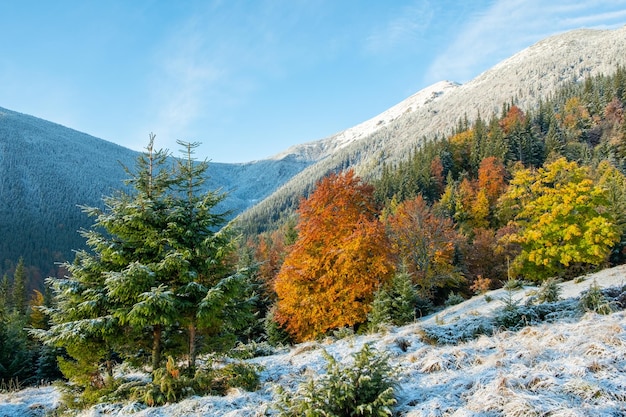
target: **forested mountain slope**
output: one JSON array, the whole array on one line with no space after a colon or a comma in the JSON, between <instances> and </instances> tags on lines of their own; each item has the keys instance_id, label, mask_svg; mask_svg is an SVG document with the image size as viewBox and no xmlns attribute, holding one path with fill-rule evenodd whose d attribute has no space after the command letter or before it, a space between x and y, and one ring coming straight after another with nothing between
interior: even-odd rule
<instances>
[{"instance_id":1,"label":"forested mountain slope","mask_svg":"<svg viewBox=\"0 0 626 417\"><path fill-rule=\"evenodd\" d=\"M122 165L134 168L137 152L54 123L31 116L0 108L0 275L12 269L20 257L24 257L31 279L40 283L43 277L56 274L56 262L72 259L72 250L84 247L84 239L76 231L91 226L91 220L80 210L79 205L98 206L102 205L102 197L110 195L124 186L123 181L127 176ZM279 185L307 166L308 162L287 156L279 159L258 161L242 164L211 163L209 169L210 179L206 185L211 189L220 189L229 195L219 209L232 210L232 217L267 196Z\"/></svg>"},{"instance_id":2,"label":"forested mountain slope","mask_svg":"<svg viewBox=\"0 0 626 417\"><path fill-rule=\"evenodd\" d=\"M290 152L298 156L313 154L323 159L297 175L268 198L239 217L244 229L252 232L262 230L294 209L302 195L306 195L312 188L316 181L329 172L351 167L361 176L367 179L379 175L384 162L392 164L404 159L414 147L424 141L450 134L461 119L472 121L479 115L487 119L495 114L500 115L503 104L512 102L525 111L535 107L561 87L572 81L581 81L587 77L600 74L611 75L618 66L626 64L626 27L614 30L577 30L554 36L539 42L495 66L464 85L442 82L425 89L429 94L417 94L396 106L405 110L394 118L385 117L385 113L370 120L383 122L373 128L361 130L362 135L353 135L349 141L345 140L346 132L341 132L321 141L292 148ZM419 102L413 101L416 96L430 98Z\"/></svg>"},{"instance_id":3,"label":"forested mountain slope","mask_svg":"<svg viewBox=\"0 0 626 417\"><path fill-rule=\"evenodd\" d=\"M130 166L135 157L135 152L59 125L29 116L0 108L0 213L0 258L4 263L5 270L20 257L24 257L27 265L36 265L42 268L48 263L50 269L44 269L42 273L49 274L54 266L52 262L67 259L72 248L82 247L84 239L78 235L77 230L90 224L77 205L96 205L104 195L110 194L121 186L124 172L118 161Z\"/></svg>"}]
</instances>

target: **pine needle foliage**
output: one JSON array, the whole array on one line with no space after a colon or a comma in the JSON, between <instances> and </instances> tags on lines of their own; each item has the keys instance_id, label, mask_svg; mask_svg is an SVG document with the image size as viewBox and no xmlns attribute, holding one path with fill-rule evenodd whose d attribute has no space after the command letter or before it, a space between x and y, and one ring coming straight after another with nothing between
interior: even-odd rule
<instances>
[{"instance_id":1,"label":"pine needle foliage","mask_svg":"<svg viewBox=\"0 0 626 417\"><path fill-rule=\"evenodd\" d=\"M361 350L353 355L354 362L350 365L343 366L332 356L324 351L324 357L328 362L325 374L301 384L294 394L279 387L277 392L278 398L273 407L278 410L280 417L316 417L320 416L353 417L359 416L372 417L392 416L395 403L396 371L389 364L387 355L378 353L366 344Z\"/></svg>"},{"instance_id":2,"label":"pine needle foliage","mask_svg":"<svg viewBox=\"0 0 626 417\"><path fill-rule=\"evenodd\" d=\"M368 325L370 331L377 331L386 324L390 324L400 326L414 321L416 317L416 311L418 304L423 304L413 283L411 275L405 271L396 273L389 284L381 287L376 293L372 305L372 309L368 315ZM425 314L421 310L420 314Z\"/></svg>"},{"instance_id":3,"label":"pine needle foliage","mask_svg":"<svg viewBox=\"0 0 626 417\"><path fill-rule=\"evenodd\" d=\"M535 298L538 303L552 303L558 301L560 298L561 293L561 289L559 285L560 280L553 278L548 278L543 282L538 290Z\"/></svg>"},{"instance_id":4,"label":"pine needle foliage","mask_svg":"<svg viewBox=\"0 0 626 417\"><path fill-rule=\"evenodd\" d=\"M85 206L84 211L96 220L94 226L82 233L90 250L77 252L74 263L66 266L71 275L62 280L50 279L56 299L56 307L45 309L52 321L51 329L34 331L46 344L66 350L68 356L60 360L60 367L66 377L78 390L78 402L86 405L97 398L97 394L113 390L116 385L112 373L113 359L133 362L151 371L154 380L164 380L163 355L171 355L178 362L187 358L187 375L194 376L197 354L215 338L234 331L246 317L246 301L242 301L246 286L244 274L233 273L234 267L231 256L234 247L229 230L219 230L225 221L225 214L215 212L215 207L224 197L221 193L202 189L207 163L196 163L192 156L196 144L181 142L185 149L185 157L180 160L172 159L168 152L154 149L154 135L151 135L147 151L138 157L136 171L126 168L130 190L105 198L105 210ZM161 390L166 401L179 397ZM143 350L151 355L138 355Z\"/></svg>"},{"instance_id":5,"label":"pine needle foliage","mask_svg":"<svg viewBox=\"0 0 626 417\"><path fill-rule=\"evenodd\" d=\"M603 315L607 315L613 312L613 309L610 303L604 295L598 284L594 281L590 286L588 290L582 293L579 299L579 306L583 312L594 312Z\"/></svg>"}]
</instances>

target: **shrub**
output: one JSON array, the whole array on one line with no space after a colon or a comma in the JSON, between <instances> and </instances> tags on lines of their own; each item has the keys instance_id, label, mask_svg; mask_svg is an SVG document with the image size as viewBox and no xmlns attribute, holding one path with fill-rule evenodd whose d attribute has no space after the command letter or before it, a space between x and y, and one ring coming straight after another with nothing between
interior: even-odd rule
<instances>
[{"instance_id":1,"label":"shrub","mask_svg":"<svg viewBox=\"0 0 626 417\"><path fill-rule=\"evenodd\" d=\"M489 278L481 276L483 275L478 275L471 286L470 285L470 290L474 292L474 294L483 294L487 292L491 289L492 284L492 280Z\"/></svg>"},{"instance_id":2,"label":"shrub","mask_svg":"<svg viewBox=\"0 0 626 417\"><path fill-rule=\"evenodd\" d=\"M538 290L536 295L534 299L537 303L550 303L558 301L560 298L561 293L561 289L559 285L560 280L553 278L547 278L542 284Z\"/></svg>"},{"instance_id":3,"label":"shrub","mask_svg":"<svg viewBox=\"0 0 626 417\"><path fill-rule=\"evenodd\" d=\"M355 334L354 330L350 327L345 326L340 328L336 329L331 332L334 339L339 340L349 338L354 336Z\"/></svg>"},{"instance_id":4,"label":"shrub","mask_svg":"<svg viewBox=\"0 0 626 417\"><path fill-rule=\"evenodd\" d=\"M535 311L532 307L516 305L510 309L506 306L496 311L494 318L494 325L499 328L510 330L517 330L537 322L537 319Z\"/></svg>"},{"instance_id":5,"label":"shrub","mask_svg":"<svg viewBox=\"0 0 626 417\"><path fill-rule=\"evenodd\" d=\"M380 331L385 325L391 324L392 320L392 298L390 292L382 286L375 294L371 309L368 315L368 330L372 332Z\"/></svg>"},{"instance_id":6,"label":"shrub","mask_svg":"<svg viewBox=\"0 0 626 417\"><path fill-rule=\"evenodd\" d=\"M239 343L226 354L232 358L245 360L260 357L273 355L277 349L267 341L259 342L255 342L254 341L247 343Z\"/></svg>"},{"instance_id":7,"label":"shrub","mask_svg":"<svg viewBox=\"0 0 626 417\"><path fill-rule=\"evenodd\" d=\"M448 296L447 301L446 299L445 306L447 307L459 304L466 300L461 296L461 295L454 292L451 292Z\"/></svg>"},{"instance_id":8,"label":"shrub","mask_svg":"<svg viewBox=\"0 0 626 417\"><path fill-rule=\"evenodd\" d=\"M367 344L360 351L353 355L354 361L352 365L342 366L330 355L324 352L324 356L328 362L325 374L315 380L311 379L300 385L295 393L287 391L281 387L277 388L278 399L273 405L281 417L320 416L348 417L357 416L392 416L392 408L395 404L394 391L396 384L395 369L388 364L388 355L375 353Z\"/></svg>"},{"instance_id":9,"label":"shrub","mask_svg":"<svg viewBox=\"0 0 626 417\"><path fill-rule=\"evenodd\" d=\"M152 381L130 381L120 385L110 398L112 400L124 400L128 399L142 403L151 407L179 401L192 395L223 395L231 388L239 387L249 391L253 391L259 388L259 367L243 362L232 362L220 367L214 367L212 363L208 368L198 370L193 378L184 375L175 364L173 359L169 357L165 368L155 370Z\"/></svg>"},{"instance_id":10,"label":"shrub","mask_svg":"<svg viewBox=\"0 0 626 417\"><path fill-rule=\"evenodd\" d=\"M244 362L234 362L228 364L223 367L209 370L208 374L211 384L202 390L207 393L223 395L231 388L241 388L247 391L254 391L258 389L260 385L259 373L260 369L257 365L251 364Z\"/></svg>"},{"instance_id":11,"label":"shrub","mask_svg":"<svg viewBox=\"0 0 626 417\"><path fill-rule=\"evenodd\" d=\"M494 325L501 328L513 330L516 330L526 326L530 323L533 317L533 312L532 308L521 306L519 300L514 300L513 295L514 285L506 288L506 295L501 299L503 306L499 309L495 311L494 320Z\"/></svg>"},{"instance_id":12,"label":"shrub","mask_svg":"<svg viewBox=\"0 0 626 417\"><path fill-rule=\"evenodd\" d=\"M489 335L493 334L493 324L491 318L482 316L474 317L473 316L460 319L452 324L444 325L424 326L421 330L421 337L424 342L430 344L457 344L468 340L472 340L482 334Z\"/></svg>"},{"instance_id":13,"label":"shrub","mask_svg":"<svg viewBox=\"0 0 626 417\"><path fill-rule=\"evenodd\" d=\"M433 312L434 306L431 300L427 298L417 295L415 303L415 313L417 318L421 318L428 315Z\"/></svg>"},{"instance_id":14,"label":"shrub","mask_svg":"<svg viewBox=\"0 0 626 417\"><path fill-rule=\"evenodd\" d=\"M585 312L589 312L591 311L600 314L607 315L611 313L613 309L610 303L603 294L595 279L594 281L590 286L588 290L582 293L579 299L579 307Z\"/></svg>"},{"instance_id":15,"label":"shrub","mask_svg":"<svg viewBox=\"0 0 626 417\"><path fill-rule=\"evenodd\" d=\"M603 293L608 300L610 300L611 305L614 310L621 310L626 309L626 285L621 285L623 286L612 287L604 289Z\"/></svg>"},{"instance_id":16,"label":"shrub","mask_svg":"<svg viewBox=\"0 0 626 417\"><path fill-rule=\"evenodd\" d=\"M267 338L268 343L273 346L286 346L291 345L292 341L291 337L287 331L275 320L275 315L276 309L274 306L268 313L264 321L264 325L265 331Z\"/></svg>"},{"instance_id":17,"label":"shrub","mask_svg":"<svg viewBox=\"0 0 626 417\"><path fill-rule=\"evenodd\" d=\"M507 290L507 291L511 291L518 290L523 288L523 282L520 280L512 278L511 278L507 280L503 286L503 288Z\"/></svg>"},{"instance_id":18,"label":"shrub","mask_svg":"<svg viewBox=\"0 0 626 417\"><path fill-rule=\"evenodd\" d=\"M412 282L411 275L405 272L398 272L392 279L389 285L381 287L375 294L371 309L368 315L368 329L373 332L378 331L390 324L399 326L415 321L416 311L419 307L420 316L423 315L422 309L429 308L421 298Z\"/></svg>"},{"instance_id":19,"label":"shrub","mask_svg":"<svg viewBox=\"0 0 626 417\"><path fill-rule=\"evenodd\" d=\"M143 403L151 407L163 405L168 402L175 402L190 395L194 394L193 385L193 380L185 375L181 375L179 368L175 364L174 359L170 356L167 360L166 367L157 369L153 373L153 377L152 382L146 383L131 383L122 385L116 392L117 396L122 396L128 393L131 400Z\"/></svg>"}]
</instances>

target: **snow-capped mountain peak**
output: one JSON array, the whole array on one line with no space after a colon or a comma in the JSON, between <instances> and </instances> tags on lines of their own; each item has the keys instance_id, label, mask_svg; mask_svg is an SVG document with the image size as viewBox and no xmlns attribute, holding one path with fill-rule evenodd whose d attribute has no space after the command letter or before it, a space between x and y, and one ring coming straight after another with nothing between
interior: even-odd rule
<instances>
[{"instance_id":1,"label":"snow-capped mountain peak","mask_svg":"<svg viewBox=\"0 0 626 417\"><path fill-rule=\"evenodd\" d=\"M451 90L460 86L460 84L449 81L441 81L419 91L403 101L374 117L360 124L345 130L329 138L329 141L335 141L339 149L367 136L388 125L399 117L405 114L410 113L429 104L439 99L445 94Z\"/></svg>"},{"instance_id":2,"label":"snow-capped mountain peak","mask_svg":"<svg viewBox=\"0 0 626 417\"><path fill-rule=\"evenodd\" d=\"M450 81L440 81L421 90L399 103L379 114L357 125L323 139L294 146L270 159L280 160L292 154L295 158L317 161L351 144L371 135L390 124L402 116L413 112L438 101L445 95L461 85Z\"/></svg>"}]
</instances>

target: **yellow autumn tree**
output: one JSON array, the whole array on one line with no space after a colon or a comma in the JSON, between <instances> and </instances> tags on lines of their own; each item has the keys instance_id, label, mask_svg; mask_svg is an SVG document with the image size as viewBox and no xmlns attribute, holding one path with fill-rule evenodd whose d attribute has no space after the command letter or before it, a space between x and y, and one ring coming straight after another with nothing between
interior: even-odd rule
<instances>
[{"instance_id":1,"label":"yellow autumn tree","mask_svg":"<svg viewBox=\"0 0 626 417\"><path fill-rule=\"evenodd\" d=\"M313 339L333 329L365 323L375 291L392 277L394 268L384 227L378 220L373 197L373 187L363 183L351 170L341 174L332 174L320 181L308 199L303 199L299 208L298 237L287 256L273 284L278 298L275 319L298 341Z\"/></svg>"},{"instance_id":2,"label":"yellow autumn tree","mask_svg":"<svg viewBox=\"0 0 626 417\"><path fill-rule=\"evenodd\" d=\"M620 231L613 217L606 189L594 183L588 168L561 158L535 171L527 169L517 171L501 201L502 212L513 216L510 224L517 226L517 232L508 235L505 240L520 244L522 250L513 263L513 270L528 279L537 280L557 276L566 278L606 262L613 246L619 242Z\"/></svg>"}]
</instances>

